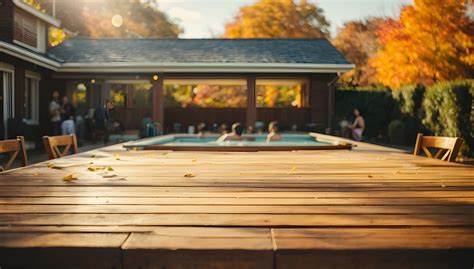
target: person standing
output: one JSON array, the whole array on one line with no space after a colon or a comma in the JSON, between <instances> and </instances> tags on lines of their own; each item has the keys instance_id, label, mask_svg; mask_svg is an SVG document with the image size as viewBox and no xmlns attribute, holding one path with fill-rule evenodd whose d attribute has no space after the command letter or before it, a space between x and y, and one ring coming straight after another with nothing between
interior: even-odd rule
<instances>
[{"instance_id":1,"label":"person standing","mask_svg":"<svg viewBox=\"0 0 474 269\"><path fill-rule=\"evenodd\" d=\"M363 136L363 132L365 128L365 121L360 112L358 108L354 108L353 112L355 117L353 124L348 126L348 127L352 132L352 138L357 141L361 141Z\"/></svg>"},{"instance_id":2,"label":"person standing","mask_svg":"<svg viewBox=\"0 0 474 269\"><path fill-rule=\"evenodd\" d=\"M93 120L94 132L93 139L95 140L99 140L99 138L103 139L105 143L106 141L107 143L107 121L109 121L109 115L108 110L112 107L111 103L107 100L106 100L103 105L99 105L94 111L93 116Z\"/></svg>"},{"instance_id":3,"label":"person standing","mask_svg":"<svg viewBox=\"0 0 474 269\"><path fill-rule=\"evenodd\" d=\"M62 97L62 119L63 121L61 125L62 135L76 134L75 133L75 121L74 123L76 112L75 107L69 101L67 96Z\"/></svg>"},{"instance_id":4,"label":"person standing","mask_svg":"<svg viewBox=\"0 0 474 269\"><path fill-rule=\"evenodd\" d=\"M53 135L51 136L60 135L61 131L61 105L59 99L59 92L55 90L52 94L52 99L50 103L49 104L49 109L50 117L51 129L50 134Z\"/></svg>"}]
</instances>

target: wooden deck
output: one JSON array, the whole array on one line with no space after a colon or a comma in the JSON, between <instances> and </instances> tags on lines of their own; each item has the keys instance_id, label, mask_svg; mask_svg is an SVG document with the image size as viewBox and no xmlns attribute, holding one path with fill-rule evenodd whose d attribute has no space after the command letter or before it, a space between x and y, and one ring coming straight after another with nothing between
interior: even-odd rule
<instances>
[{"instance_id":1,"label":"wooden deck","mask_svg":"<svg viewBox=\"0 0 474 269\"><path fill-rule=\"evenodd\" d=\"M474 167L432 160L377 148L366 148L362 145L354 150L236 153L204 152L125 151L119 146L113 146L0 174L0 268L6 268L288 268L474 268ZM77 180L69 180L71 173Z\"/></svg>"}]
</instances>

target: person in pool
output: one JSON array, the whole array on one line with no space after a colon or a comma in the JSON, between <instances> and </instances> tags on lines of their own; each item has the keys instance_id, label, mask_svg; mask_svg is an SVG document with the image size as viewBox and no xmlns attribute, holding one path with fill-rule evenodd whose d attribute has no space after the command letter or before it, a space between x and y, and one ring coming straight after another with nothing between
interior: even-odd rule
<instances>
[{"instance_id":1,"label":"person in pool","mask_svg":"<svg viewBox=\"0 0 474 269\"><path fill-rule=\"evenodd\" d=\"M244 131L244 127L239 123L234 123L232 126L232 132L227 134L225 134L218 138L217 142L230 141L241 141L243 140L242 135Z\"/></svg>"},{"instance_id":2,"label":"person in pool","mask_svg":"<svg viewBox=\"0 0 474 269\"><path fill-rule=\"evenodd\" d=\"M282 139L282 137L280 133L279 132L279 126L277 121L273 121L269 123L267 139L265 140L268 142L277 141L281 141Z\"/></svg>"}]
</instances>

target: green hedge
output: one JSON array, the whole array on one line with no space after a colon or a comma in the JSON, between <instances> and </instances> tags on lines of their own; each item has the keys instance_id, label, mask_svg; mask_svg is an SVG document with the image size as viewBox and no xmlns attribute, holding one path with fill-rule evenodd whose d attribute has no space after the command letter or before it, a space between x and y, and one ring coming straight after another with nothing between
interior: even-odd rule
<instances>
[{"instance_id":1,"label":"green hedge","mask_svg":"<svg viewBox=\"0 0 474 269\"><path fill-rule=\"evenodd\" d=\"M465 142L462 152L464 156L474 156L474 142L471 118L472 100L474 90L472 82L466 81L456 81L438 83L428 87L412 85L393 90L381 87L377 88L371 87L338 88L335 101L336 111L336 124L342 120L353 120L352 109L357 106L366 120L366 130L364 134L365 139L371 140L375 139L396 144L413 145L416 139L416 133L421 132L441 136L458 136L463 138ZM404 134L404 138L399 137Z\"/></svg>"},{"instance_id":2,"label":"green hedge","mask_svg":"<svg viewBox=\"0 0 474 269\"><path fill-rule=\"evenodd\" d=\"M427 88L423 102L423 107L424 115L422 122L426 129L434 135L440 136L461 137L465 140L462 150L463 155L468 156L473 156L474 145L473 142L471 116L473 92L471 83L467 81L456 81L450 82L437 83Z\"/></svg>"},{"instance_id":3,"label":"green hedge","mask_svg":"<svg viewBox=\"0 0 474 269\"><path fill-rule=\"evenodd\" d=\"M392 97L390 90L383 88L339 88L335 94L335 106L336 116L335 114L336 125L343 120L347 120L351 122L354 118L353 114L353 110L356 106L360 111L366 122L366 128L364 132L364 137L369 138L374 138L382 136L386 137L387 126L389 122L398 117L399 113L397 104Z\"/></svg>"}]
</instances>

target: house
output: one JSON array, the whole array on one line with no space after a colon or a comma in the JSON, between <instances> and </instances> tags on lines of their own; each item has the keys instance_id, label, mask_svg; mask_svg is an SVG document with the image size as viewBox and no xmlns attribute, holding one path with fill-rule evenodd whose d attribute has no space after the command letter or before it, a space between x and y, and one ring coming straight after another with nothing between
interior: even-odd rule
<instances>
[{"instance_id":1,"label":"house","mask_svg":"<svg viewBox=\"0 0 474 269\"><path fill-rule=\"evenodd\" d=\"M2 137L17 135L18 128L11 127L11 122L22 122L42 134L47 132L49 123L48 104L52 91L57 90L71 98L83 117L106 100L115 100L115 106L111 112L113 118L122 122L127 129L139 129L145 117L159 123L165 132L182 131L201 122L209 124L230 124L237 121L244 123L247 127L276 120L286 127L307 128L323 132L331 126L334 109L334 84L339 74L354 68L326 39L106 39L72 38L55 47L48 47L47 28L60 26L60 21L17 0L2 0L0 7L0 70L1 97L4 105L1 116ZM287 92L284 100L277 100L278 90Z\"/></svg>"}]
</instances>

